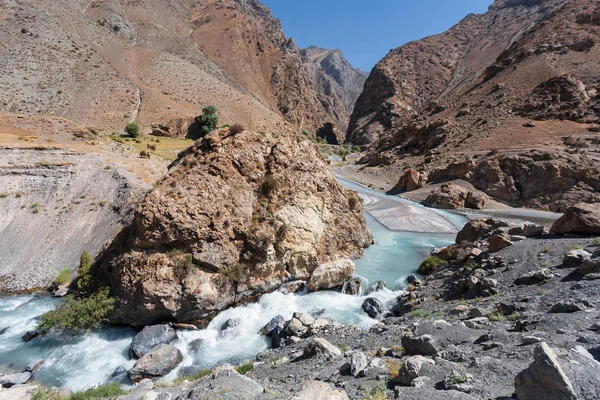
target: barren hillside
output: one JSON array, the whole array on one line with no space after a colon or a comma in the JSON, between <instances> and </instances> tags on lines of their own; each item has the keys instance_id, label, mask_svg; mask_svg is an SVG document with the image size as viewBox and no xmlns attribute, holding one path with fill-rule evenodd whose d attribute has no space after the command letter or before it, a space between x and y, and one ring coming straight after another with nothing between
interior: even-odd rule
<instances>
[{"instance_id":1,"label":"barren hillside","mask_svg":"<svg viewBox=\"0 0 600 400\"><path fill-rule=\"evenodd\" d=\"M600 71L598 42L598 2L559 0L520 1L497 0L484 15L470 15L446 33L410 43L392 51L374 68L355 106L346 140L369 148L369 152L360 162L367 167L362 171L388 188L393 187L402 173L409 167L428 173L432 182L450 178L466 179L496 199L511 205L558 209L573 200L597 201L599 154L598 121L599 111L597 90Z\"/></svg>"}]
</instances>

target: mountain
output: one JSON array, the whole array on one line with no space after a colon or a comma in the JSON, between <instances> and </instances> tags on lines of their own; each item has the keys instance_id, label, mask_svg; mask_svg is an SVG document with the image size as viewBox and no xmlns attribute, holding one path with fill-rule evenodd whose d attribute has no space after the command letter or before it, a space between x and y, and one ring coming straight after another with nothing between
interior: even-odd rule
<instances>
[{"instance_id":1,"label":"mountain","mask_svg":"<svg viewBox=\"0 0 600 400\"><path fill-rule=\"evenodd\" d=\"M342 133L336 137L331 135L332 129L323 131L323 136L327 138L330 143L342 143L345 139L344 134L349 122L349 119L357 99L361 93L368 74L352 67L340 50L330 50L311 46L301 51L304 62L309 70L312 86L317 90L319 101L328 114L332 114L338 121L339 125L334 131Z\"/></svg>"},{"instance_id":2,"label":"mountain","mask_svg":"<svg viewBox=\"0 0 600 400\"><path fill-rule=\"evenodd\" d=\"M130 0L85 0L27 1L6 4L0 23L0 113L53 115L66 118L80 124L112 129L121 127L131 120L138 120L144 127L165 126L176 135L186 135L186 125L209 103L218 107L223 123L240 123L249 128L261 131L283 129L286 120L297 129L305 129L313 133L331 123L343 136L350 113L346 97L355 98L356 88L353 80L349 89L352 94L347 97L343 85L335 88L334 94L326 93L312 63L304 64L301 50L283 34L280 22L272 16L268 8L254 0L152 0L143 2Z\"/></svg>"},{"instance_id":3,"label":"mountain","mask_svg":"<svg viewBox=\"0 0 600 400\"><path fill-rule=\"evenodd\" d=\"M599 166L596 127L600 113L597 91L600 66L597 62L599 50L597 45L600 9L595 1L553 0L518 1L514 0L496 0L485 14L468 16L445 33L409 43L391 51L372 71L354 108L346 138L348 142L368 148L368 153L360 162L395 180L410 167L430 174L430 183L449 178L466 179L493 197L510 205L557 209L574 200L598 201L599 182L594 171ZM551 174L555 180L548 181L543 174Z\"/></svg>"}]
</instances>

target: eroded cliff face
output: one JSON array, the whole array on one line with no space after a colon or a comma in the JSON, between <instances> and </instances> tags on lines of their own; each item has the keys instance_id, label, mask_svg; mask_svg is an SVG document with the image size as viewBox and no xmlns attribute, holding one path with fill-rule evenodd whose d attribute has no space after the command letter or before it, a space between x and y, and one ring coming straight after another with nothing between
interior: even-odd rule
<instances>
[{"instance_id":1,"label":"eroded cliff face","mask_svg":"<svg viewBox=\"0 0 600 400\"><path fill-rule=\"evenodd\" d=\"M161 320L193 321L208 318L221 309L276 289L284 282L297 279L307 279L317 266L332 261L360 257L364 248L371 244L372 238L366 228L361 202L357 194L340 186L307 138L248 132L233 134L225 129L210 134L182 153L165 178L147 196L137 211L133 225L121 234L106 252L98 270L98 278L107 280L118 301L116 321L136 325L148 324Z\"/></svg>"}]
</instances>

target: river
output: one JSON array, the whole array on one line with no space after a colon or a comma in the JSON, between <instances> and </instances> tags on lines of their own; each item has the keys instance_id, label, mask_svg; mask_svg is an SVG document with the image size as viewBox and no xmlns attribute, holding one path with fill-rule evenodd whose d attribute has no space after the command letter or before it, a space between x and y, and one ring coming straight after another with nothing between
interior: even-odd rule
<instances>
[{"instance_id":1,"label":"river","mask_svg":"<svg viewBox=\"0 0 600 400\"><path fill-rule=\"evenodd\" d=\"M59 300L48 297L17 296L13 297L0 297L0 330L7 328L0 336L0 371L20 371L35 360L44 359L44 363L34 377L44 385L60 387L66 386L73 390L78 390L105 382L113 371L120 365L130 369L135 362L128 357L128 349L135 332L127 327L110 327L79 337L50 336L25 343L21 338L24 333L35 328L38 316L52 309ZM179 340L174 344L184 353L184 362L164 379L169 381L182 373L188 374L202 368L211 368L221 363L235 363L254 358L256 354L268 348L269 341L257 333L271 318L280 315L288 319L298 310L342 323L367 328L378 322L365 315L361 308L364 297L329 291L309 294L285 294L278 292L264 295L255 303L226 310L219 314L206 329L198 331L179 331ZM374 191L348 181L340 180L343 185L358 191L365 203L365 215L368 227L375 239L375 245L365 250L364 256L356 262L356 274L371 284L383 279L388 289L370 294L391 305L406 285L405 281L434 247L445 246L453 242L457 230L467 221L464 217L444 211L427 209L418 204ZM229 319L237 320L238 325L223 335L219 328Z\"/></svg>"}]
</instances>

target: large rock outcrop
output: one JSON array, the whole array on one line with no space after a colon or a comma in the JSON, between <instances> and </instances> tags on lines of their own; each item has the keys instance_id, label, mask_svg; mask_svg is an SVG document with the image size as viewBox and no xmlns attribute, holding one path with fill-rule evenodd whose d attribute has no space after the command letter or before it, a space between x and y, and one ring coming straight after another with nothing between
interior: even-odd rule
<instances>
[{"instance_id":1,"label":"large rock outcrop","mask_svg":"<svg viewBox=\"0 0 600 400\"><path fill-rule=\"evenodd\" d=\"M138 209L132 226L122 233L105 253L97 271L98 278L106 280L118 301L114 320L135 325L146 325L162 320L193 321L209 318L224 308L276 289L284 282L295 279L309 279L319 265L338 260L359 258L364 248L371 244L372 238L366 229L361 202L357 194L340 186L311 142L304 137L246 132L234 135L226 129L213 132L182 153L172 165L168 174L146 197Z\"/></svg>"},{"instance_id":2,"label":"large rock outcrop","mask_svg":"<svg viewBox=\"0 0 600 400\"><path fill-rule=\"evenodd\" d=\"M566 234L570 233L574 234L593 235L600 235L600 204L578 204L568 208L563 216L554 223L551 229L552 232L560 234Z\"/></svg>"}]
</instances>

